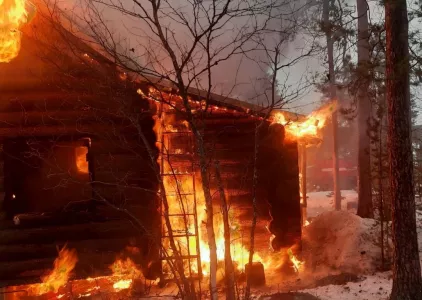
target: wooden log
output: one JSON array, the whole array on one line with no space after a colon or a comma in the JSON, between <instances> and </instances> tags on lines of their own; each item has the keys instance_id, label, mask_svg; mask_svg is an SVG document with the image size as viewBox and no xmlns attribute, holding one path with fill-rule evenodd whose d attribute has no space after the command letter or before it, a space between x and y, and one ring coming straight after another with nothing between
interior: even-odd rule
<instances>
[{"instance_id":1,"label":"wooden log","mask_svg":"<svg viewBox=\"0 0 422 300\"><path fill-rule=\"evenodd\" d=\"M16 279L20 278L40 276L47 273L53 268L53 264L56 257L49 258L29 260L25 261L0 262L0 280ZM99 253L91 252L78 252L78 261L73 272L82 277L106 275L112 274L109 267L116 259L118 255L114 252L103 252Z\"/></svg>"},{"instance_id":2,"label":"wooden log","mask_svg":"<svg viewBox=\"0 0 422 300\"><path fill-rule=\"evenodd\" d=\"M223 117L213 118L206 118L198 122L202 125L205 125L206 128L214 126L234 126L243 124L247 124L254 123L255 125L255 120L248 115L245 115L238 113L234 114L231 114Z\"/></svg>"},{"instance_id":3,"label":"wooden log","mask_svg":"<svg viewBox=\"0 0 422 300\"><path fill-rule=\"evenodd\" d=\"M91 124L75 124L67 126L43 126L43 125L27 127L22 127L0 128L0 137L6 138L27 137L57 136L64 135L70 135L83 137L92 136L108 136L118 138L130 133L137 134L137 132L135 128L128 126L119 127L119 126Z\"/></svg>"},{"instance_id":4,"label":"wooden log","mask_svg":"<svg viewBox=\"0 0 422 300\"><path fill-rule=\"evenodd\" d=\"M57 110L49 108L43 108L45 111L26 111L8 112L9 109L6 109L5 112L0 113L0 126L6 128L20 126L35 126L39 125L50 126L58 125L67 126L86 123L86 124L95 123L107 125L114 124L119 127L122 126L127 126L131 125L130 121L123 115L118 115L105 111L84 111L72 109L66 110L66 108L61 108L61 110Z\"/></svg>"},{"instance_id":5,"label":"wooden log","mask_svg":"<svg viewBox=\"0 0 422 300\"><path fill-rule=\"evenodd\" d=\"M65 225L81 224L89 222L103 222L107 220L107 218L103 216L95 215L91 213L86 212L92 205L92 200L85 200L71 203L65 209L69 211L53 213L43 213L21 214L14 216L13 221L16 226L20 228Z\"/></svg>"},{"instance_id":6,"label":"wooden log","mask_svg":"<svg viewBox=\"0 0 422 300\"><path fill-rule=\"evenodd\" d=\"M80 224L69 226L50 227L30 229L12 229L0 230L0 245L4 245L28 243L40 244L57 242L62 241L71 241L81 239L97 239L119 237L137 236L139 232L130 221L122 220L123 221L99 222L84 224Z\"/></svg>"},{"instance_id":7,"label":"wooden log","mask_svg":"<svg viewBox=\"0 0 422 300\"><path fill-rule=\"evenodd\" d=\"M261 286L265 285L266 280L265 275L264 267L262 263L260 262L253 262L251 266L248 262L245 266L245 271L247 279L250 281L251 286Z\"/></svg>"},{"instance_id":8,"label":"wooden log","mask_svg":"<svg viewBox=\"0 0 422 300\"><path fill-rule=\"evenodd\" d=\"M7 245L0 245L0 262L21 261L49 258L53 258L57 257L57 247L62 248L65 244L69 248L73 248L80 252L88 250L96 252L113 252L118 253L124 250L128 246L134 244L140 246L138 238L125 237L127 238L111 238L88 240L78 240L66 242L67 241L60 241L48 244L29 244Z\"/></svg>"}]
</instances>

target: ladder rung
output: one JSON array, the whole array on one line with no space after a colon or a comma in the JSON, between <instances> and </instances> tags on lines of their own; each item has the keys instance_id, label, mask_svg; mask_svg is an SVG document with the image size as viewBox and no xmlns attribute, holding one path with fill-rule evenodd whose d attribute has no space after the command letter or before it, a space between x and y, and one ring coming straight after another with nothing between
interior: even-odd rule
<instances>
[{"instance_id":1,"label":"ladder rung","mask_svg":"<svg viewBox=\"0 0 422 300\"><path fill-rule=\"evenodd\" d=\"M179 256L178 258L183 259L193 259L198 258L198 255L181 255L183 256ZM169 260L176 259L176 257L172 256L168 257L162 257L161 260Z\"/></svg>"},{"instance_id":2,"label":"ladder rung","mask_svg":"<svg viewBox=\"0 0 422 300\"><path fill-rule=\"evenodd\" d=\"M162 134L181 134L179 133L186 134L192 134L192 132L190 131L163 131Z\"/></svg>"},{"instance_id":3,"label":"ladder rung","mask_svg":"<svg viewBox=\"0 0 422 300\"><path fill-rule=\"evenodd\" d=\"M194 213L187 213L183 214L169 214L168 217L178 217L189 216L193 216L196 214Z\"/></svg>"},{"instance_id":4,"label":"ladder rung","mask_svg":"<svg viewBox=\"0 0 422 300\"><path fill-rule=\"evenodd\" d=\"M193 176L193 173L162 173L161 176Z\"/></svg>"},{"instance_id":5,"label":"ladder rung","mask_svg":"<svg viewBox=\"0 0 422 300\"><path fill-rule=\"evenodd\" d=\"M164 153L164 156L168 156L177 157L177 156L182 157L188 157L190 159L192 158L194 154L192 153Z\"/></svg>"},{"instance_id":6,"label":"ladder rung","mask_svg":"<svg viewBox=\"0 0 422 300\"><path fill-rule=\"evenodd\" d=\"M195 234L186 234L184 235L180 234L178 235L173 235L174 238L185 237L195 237L199 235ZM171 236L168 235L163 235L162 238L167 238Z\"/></svg>"},{"instance_id":7,"label":"ladder rung","mask_svg":"<svg viewBox=\"0 0 422 300\"><path fill-rule=\"evenodd\" d=\"M193 193L169 193L164 195L169 196L180 196L178 195L183 196L192 196L196 194Z\"/></svg>"}]
</instances>

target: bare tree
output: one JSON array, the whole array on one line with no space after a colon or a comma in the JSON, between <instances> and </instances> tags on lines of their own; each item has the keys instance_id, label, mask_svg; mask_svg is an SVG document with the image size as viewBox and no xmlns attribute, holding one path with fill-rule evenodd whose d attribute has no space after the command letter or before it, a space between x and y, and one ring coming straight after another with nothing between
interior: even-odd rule
<instances>
[{"instance_id":1,"label":"bare tree","mask_svg":"<svg viewBox=\"0 0 422 300\"><path fill-rule=\"evenodd\" d=\"M386 51L387 96L389 123L388 138L389 148L390 171L389 175L390 179L392 203L392 233L394 249L393 256L393 285L390 300L405 299L414 300L422 298L422 285L416 226L414 185L413 180L413 161L411 135L410 75L408 38L408 25L407 4L405 0L388 0L385 7Z\"/></svg>"},{"instance_id":2,"label":"bare tree","mask_svg":"<svg viewBox=\"0 0 422 300\"><path fill-rule=\"evenodd\" d=\"M330 7L332 0L323 0L322 25L322 29L326 36L327 45L328 65L328 76L330 88L329 87L331 100L336 99L335 71L334 60L334 41L332 35L332 29L333 27L330 21ZM341 193L339 183L338 139L338 117L337 110L335 110L332 115L333 141L333 150L332 154L333 164L333 178L334 200L335 210L341 210Z\"/></svg>"}]
</instances>

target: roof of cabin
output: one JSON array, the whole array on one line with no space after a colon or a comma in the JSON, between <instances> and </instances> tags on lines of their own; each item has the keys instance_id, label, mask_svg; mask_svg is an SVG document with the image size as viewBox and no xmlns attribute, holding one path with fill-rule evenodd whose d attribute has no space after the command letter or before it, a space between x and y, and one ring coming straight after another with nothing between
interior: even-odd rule
<instances>
[{"instance_id":1,"label":"roof of cabin","mask_svg":"<svg viewBox=\"0 0 422 300\"><path fill-rule=\"evenodd\" d=\"M72 26L68 19L53 13L47 8L45 2L41 0L32 0L37 8L37 13L31 22L22 28L22 44L19 56L9 63L0 64L0 87L2 91L9 91L11 96L23 90L31 91L40 90L44 91L49 89L43 77L54 81L55 73L54 68L66 66L63 72L70 76L69 71L78 74L78 69L83 69L87 62L92 61L91 69L95 69L91 76L102 74L113 74L117 81L121 80L116 75L117 68L113 61L95 49L85 41L83 36L79 37L65 27ZM209 98L214 105L250 112L261 113L267 112L263 107L244 101L212 93ZM197 99L206 97L207 91L189 88L190 95ZM291 119L296 119L302 116L286 111L282 111ZM159 85L164 88L173 88L171 84L159 79ZM0 104L0 111L6 104L8 99L2 99L4 104ZM145 79L140 83L147 83ZM77 74L74 78L78 78Z\"/></svg>"}]
</instances>

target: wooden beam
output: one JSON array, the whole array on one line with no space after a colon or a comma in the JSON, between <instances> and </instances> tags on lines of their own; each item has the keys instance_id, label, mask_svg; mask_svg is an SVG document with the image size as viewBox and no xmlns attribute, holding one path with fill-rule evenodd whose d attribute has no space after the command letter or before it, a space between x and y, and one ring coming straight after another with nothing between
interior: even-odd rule
<instances>
[{"instance_id":1,"label":"wooden beam","mask_svg":"<svg viewBox=\"0 0 422 300\"><path fill-rule=\"evenodd\" d=\"M118 237L116 238L111 238L87 240L67 241L62 241L46 244L28 244L6 245L0 245L0 261L5 262L16 261L35 260L33 259L53 258L57 257L57 247L62 248L65 244L69 248L74 248L77 250L90 249L91 251L102 252L107 252L114 251L118 253L120 252L130 245L130 237L122 238Z\"/></svg>"},{"instance_id":2,"label":"wooden beam","mask_svg":"<svg viewBox=\"0 0 422 300\"><path fill-rule=\"evenodd\" d=\"M2 128L0 128L0 138L32 137L71 135L80 136L108 136L121 137L127 134L138 134L135 128L128 126L120 127L116 125L115 126L104 124L106 125L92 124L72 124L74 125L46 126L41 125L37 126Z\"/></svg>"},{"instance_id":3,"label":"wooden beam","mask_svg":"<svg viewBox=\"0 0 422 300\"><path fill-rule=\"evenodd\" d=\"M69 226L50 227L26 229L12 229L0 230L0 245L4 245L29 243L37 244L54 243L62 241L69 241L81 239L99 239L106 238L135 236L140 233L134 226L132 222L125 220L117 221L97 223L80 224Z\"/></svg>"}]
</instances>

